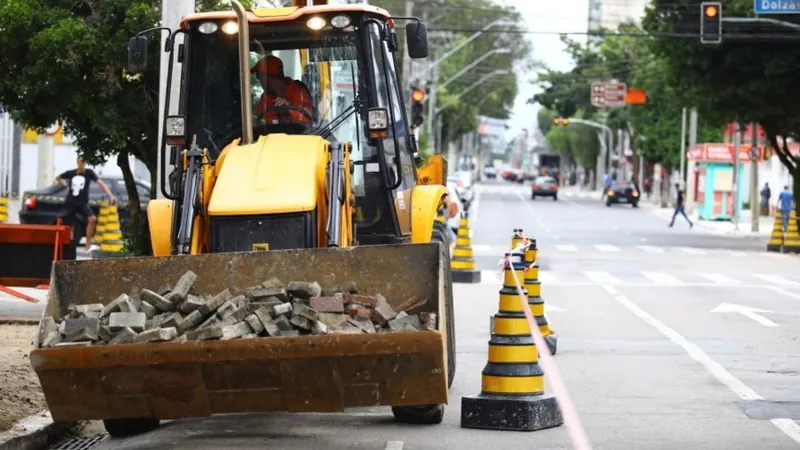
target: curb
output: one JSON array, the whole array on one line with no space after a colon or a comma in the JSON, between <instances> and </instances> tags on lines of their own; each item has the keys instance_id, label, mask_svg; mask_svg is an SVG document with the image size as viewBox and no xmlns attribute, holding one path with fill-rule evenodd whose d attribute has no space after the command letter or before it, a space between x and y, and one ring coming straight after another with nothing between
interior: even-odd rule
<instances>
[{"instance_id":1,"label":"curb","mask_svg":"<svg viewBox=\"0 0 800 450\"><path fill-rule=\"evenodd\" d=\"M41 319L37 318L21 318L5 317L0 319L0 325L38 325Z\"/></svg>"},{"instance_id":2,"label":"curb","mask_svg":"<svg viewBox=\"0 0 800 450\"><path fill-rule=\"evenodd\" d=\"M22 429L26 431L26 434L7 439L0 443L0 450L44 450L56 443L73 429L77 424L77 422L53 422L49 412L45 411L26 417L15 423L11 429Z\"/></svg>"}]
</instances>

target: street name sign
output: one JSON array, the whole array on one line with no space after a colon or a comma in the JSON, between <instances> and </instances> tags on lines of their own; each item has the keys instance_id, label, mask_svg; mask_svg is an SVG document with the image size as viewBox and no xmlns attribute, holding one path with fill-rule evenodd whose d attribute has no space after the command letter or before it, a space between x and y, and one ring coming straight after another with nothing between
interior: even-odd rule
<instances>
[{"instance_id":1,"label":"street name sign","mask_svg":"<svg viewBox=\"0 0 800 450\"><path fill-rule=\"evenodd\" d=\"M800 14L800 0L754 0L754 12L757 14Z\"/></svg>"},{"instance_id":2,"label":"street name sign","mask_svg":"<svg viewBox=\"0 0 800 450\"><path fill-rule=\"evenodd\" d=\"M622 107L626 105L627 86L626 83L612 82L591 83L591 102L594 107Z\"/></svg>"}]
</instances>

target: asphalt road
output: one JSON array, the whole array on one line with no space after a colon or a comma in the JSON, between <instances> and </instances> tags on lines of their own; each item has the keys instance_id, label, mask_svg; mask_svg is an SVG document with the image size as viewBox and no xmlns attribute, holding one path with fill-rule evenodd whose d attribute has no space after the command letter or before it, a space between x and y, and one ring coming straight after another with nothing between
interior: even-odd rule
<instances>
[{"instance_id":1,"label":"asphalt road","mask_svg":"<svg viewBox=\"0 0 800 450\"><path fill-rule=\"evenodd\" d=\"M387 408L343 414L286 414L232 415L170 422L146 435L125 439L105 439L97 449L327 449L488 449L507 448L572 449L566 427L528 433L460 429L460 397L480 393L481 371L486 363L490 316L497 308L496 264L510 242L512 230L519 227L537 239L543 264L540 277L551 327L559 334L559 353L554 357L594 449L717 449L721 450L788 449L800 447L800 398L800 358L797 339L800 332L800 257L765 254L763 241L718 237L680 222L672 229L653 212L622 205L607 208L599 200L563 195L555 202L549 199L531 201L525 186L490 184L482 186L472 214L473 241L483 279L481 284L455 286L459 368L444 422L434 427L395 425Z\"/></svg>"}]
</instances>

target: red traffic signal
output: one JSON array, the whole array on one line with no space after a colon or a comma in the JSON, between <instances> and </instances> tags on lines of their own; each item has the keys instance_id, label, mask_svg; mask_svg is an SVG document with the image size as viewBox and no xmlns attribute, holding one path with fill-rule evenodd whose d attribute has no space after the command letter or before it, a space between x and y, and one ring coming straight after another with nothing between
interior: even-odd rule
<instances>
[{"instance_id":1,"label":"red traffic signal","mask_svg":"<svg viewBox=\"0 0 800 450\"><path fill-rule=\"evenodd\" d=\"M700 38L702 44L717 44L721 43L722 37L722 6L721 2L701 2L701 9Z\"/></svg>"},{"instance_id":2,"label":"red traffic signal","mask_svg":"<svg viewBox=\"0 0 800 450\"><path fill-rule=\"evenodd\" d=\"M423 101L425 96L425 92L421 89L413 89L412 92L411 96L413 101L417 102L421 102Z\"/></svg>"},{"instance_id":3,"label":"red traffic signal","mask_svg":"<svg viewBox=\"0 0 800 450\"><path fill-rule=\"evenodd\" d=\"M712 18L716 17L718 13L718 10L716 5L709 5L705 7L704 13L707 17Z\"/></svg>"}]
</instances>

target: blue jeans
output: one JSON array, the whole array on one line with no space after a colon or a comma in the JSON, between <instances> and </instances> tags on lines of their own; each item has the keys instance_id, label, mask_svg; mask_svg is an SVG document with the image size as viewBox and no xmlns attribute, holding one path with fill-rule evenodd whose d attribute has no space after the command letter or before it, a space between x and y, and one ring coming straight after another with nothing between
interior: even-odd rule
<instances>
[{"instance_id":1,"label":"blue jeans","mask_svg":"<svg viewBox=\"0 0 800 450\"><path fill-rule=\"evenodd\" d=\"M684 205L680 205L675 208L670 225L670 226L674 225L675 218L676 218L678 214L680 214L686 219L689 224L692 224L691 220L688 217L685 212Z\"/></svg>"},{"instance_id":2,"label":"blue jeans","mask_svg":"<svg viewBox=\"0 0 800 450\"><path fill-rule=\"evenodd\" d=\"M781 216L783 229L784 233L788 228L789 221L790 215L790 211L781 211Z\"/></svg>"}]
</instances>

